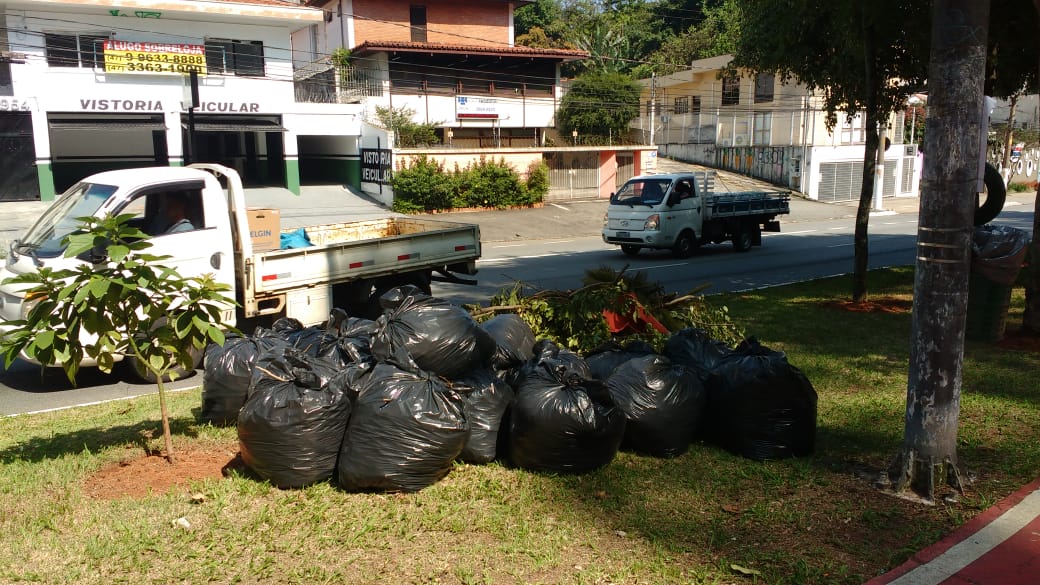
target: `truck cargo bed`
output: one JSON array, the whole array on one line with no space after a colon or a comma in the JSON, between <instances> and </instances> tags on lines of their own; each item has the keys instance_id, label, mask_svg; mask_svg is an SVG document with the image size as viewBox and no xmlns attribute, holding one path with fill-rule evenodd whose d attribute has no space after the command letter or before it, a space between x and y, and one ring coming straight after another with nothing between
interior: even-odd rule
<instances>
[{"instance_id":1,"label":"truck cargo bed","mask_svg":"<svg viewBox=\"0 0 1040 585\"><path fill-rule=\"evenodd\" d=\"M480 256L479 227L471 224L401 217L392 217L370 220L313 226L304 228L312 247L256 252L246 266L254 293L259 295L282 292L303 286L344 282L405 272L472 263Z\"/></svg>"}]
</instances>

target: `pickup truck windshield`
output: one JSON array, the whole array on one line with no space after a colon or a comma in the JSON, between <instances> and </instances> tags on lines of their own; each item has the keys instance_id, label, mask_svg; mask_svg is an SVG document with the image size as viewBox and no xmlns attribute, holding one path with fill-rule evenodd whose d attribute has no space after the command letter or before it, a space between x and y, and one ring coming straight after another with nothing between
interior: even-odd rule
<instances>
[{"instance_id":1,"label":"pickup truck windshield","mask_svg":"<svg viewBox=\"0 0 1040 585\"><path fill-rule=\"evenodd\" d=\"M634 179L625 183L611 198L611 204L630 205L641 205L654 206L661 203L670 184L671 179Z\"/></svg>"},{"instance_id":2,"label":"pickup truck windshield","mask_svg":"<svg viewBox=\"0 0 1040 585\"><path fill-rule=\"evenodd\" d=\"M86 216L93 216L103 203L117 190L117 186L81 182L73 186L48 208L21 240L15 242L14 251L33 254L42 258L52 258L61 255L66 247L61 240L78 226L76 218Z\"/></svg>"}]
</instances>

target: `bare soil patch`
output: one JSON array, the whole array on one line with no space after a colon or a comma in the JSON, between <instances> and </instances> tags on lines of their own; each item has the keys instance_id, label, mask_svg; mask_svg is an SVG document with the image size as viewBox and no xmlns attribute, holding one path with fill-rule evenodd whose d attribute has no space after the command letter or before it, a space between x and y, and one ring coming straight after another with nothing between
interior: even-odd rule
<instances>
[{"instance_id":1,"label":"bare soil patch","mask_svg":"<svg viewBox=\"0 0 1040 585\"><path fill-rule=\"evenodd\" d=\"M873 297L863 301L857 302L849 300L835 300L822 303L825 307L857 313L874 313L905 314L910 312L912 308L912 299L908 297L884 296L882 297Z\"/></svg>"},{"instance_id":2,"label":"bare soil patch","mask_svg":"<svg viewBox=\"0 0 1040 585\"><path fill-rule=\"evenodd\" d=\"M191 482L211 478L222 478L230 469L245 469L238 454L237 442L207 444L187 444L175 449L175 462L171 464L161 453L145 453L139 449L130 450L122 460L107 465L95 473L85 478L82 487L83 493L91 497L106 499L115 499L125 497L142 497L152 493L164 493L173 488L187 489Z\"/></svg>"}]
</instances>

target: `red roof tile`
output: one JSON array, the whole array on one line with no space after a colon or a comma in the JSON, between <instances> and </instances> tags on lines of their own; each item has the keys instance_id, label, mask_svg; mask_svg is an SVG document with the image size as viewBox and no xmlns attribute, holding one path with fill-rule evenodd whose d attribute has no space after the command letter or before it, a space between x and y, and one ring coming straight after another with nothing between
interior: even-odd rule
<instances>
[{"instance_id":1,"label":"red roof tile","mask_svg":"<svg viewBox=\"0 0 1040 585\"><path fill-rule=\"evenodd\" d=\"M589 53L581 50L536 48L524 46L501 47L481 45L465 45L395 41L367 41L353 49L352 53L360 55L368 53L390 51L421 52L451 53L462 54L484 54L505 55L523 57L533 57L568 60L577 60L587 58Z\"/></svg>"}]
</instances>

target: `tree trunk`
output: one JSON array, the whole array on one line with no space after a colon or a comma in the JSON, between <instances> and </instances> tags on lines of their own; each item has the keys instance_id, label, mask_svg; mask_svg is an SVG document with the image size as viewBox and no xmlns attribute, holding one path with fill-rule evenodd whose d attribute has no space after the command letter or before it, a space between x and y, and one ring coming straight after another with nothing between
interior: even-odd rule
<instances>
[{"instance_id":1,"label":"tree trunk","mask_svg":"<svg viewBox=\"0 0 1040 585\"><path fill-rule=\"evenodd\" d=\"M1040 198L1040 184L1038 184L1038 191L1034 198L1034 215L1032 232L1033 236L1029 252L1029 268L1026 274L1025 296L1026 300L1022 326L1023 331L1036 335L1040 335L1040 238ZM1040 0L1034 0L1036 10L1040 14Z\"/></svg>"},{"instance_id":2,"label":"tree trunk","mask_svg":"<svg viewBox=\"0 0 1040 585\"><path fill-rule=\"evenodd\" d=\"M159 377L157 381L160 402L162 429L163 427L164 444L166 451L166 458L168 462L172 464L176 462L175 456L172 443L172 434L170 429L168 411L166 401L166 396L165 387L162 381L162 373L158 373Z\"/></svg>"},{"instance_id":3,"label":"tree trunk","mask_svg":"<svg viewBox=\"0 0 1040 585\"><path fill-rule=\"evenodd\" d=\"M869 256L868 222L874 194L874 182L879 144L878 127L879 117L877 91L873 88L882 82L877 79L875 40L870 26L864 22L864 87L869 88L869 95L865 113L864 126L866 133L866 141L864 152L863 175L859 202L855 221L854 242L853 302L863 302L867 296L867 275Z\"/></svg>"},{"instance_id":4,"label":"tree trunk","mask_svg":"<svg viewBox=\"0 0 1040 585\"><path fill-rule=\"evenodd\" d=\"M895 492L909 496L908 490L929 503L935 500L938 486L948 486L962 492L956 451L974 204L977 186L979 154L982 148L979 129L983 121L983 85L990 0L936 0L933 6L933 21L929 76L929 116L925 126L934 155L926 156L922 181L912 319L911 346L903 446L889 469Z\"/></svg>"},{"instance_id":5,"label":"tree trunk","mask_svg":"<svg viewBox=\"0 0 1040 585\"><path fill-rule=\"evenodd\" d=\"M1003 142L1003 150L1001 164L1000 168L1003 175L1005 185L1010 184L1010 179L1014 174L1010 168L1010 159L1014 135L1014 131L1013 127L1016 108L1020 95L1019 93L1015 93L1010 97L1009 104L1009 112Z\"/></svg>"}]
</instances>

